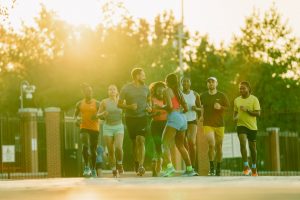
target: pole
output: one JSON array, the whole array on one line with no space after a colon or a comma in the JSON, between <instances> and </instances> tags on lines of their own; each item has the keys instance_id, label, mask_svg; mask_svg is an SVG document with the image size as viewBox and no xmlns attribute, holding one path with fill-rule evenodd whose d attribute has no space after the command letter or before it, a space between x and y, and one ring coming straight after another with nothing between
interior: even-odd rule
<instances>
[{"instance_id":1,"label":"pole","mask_svg":"<svg viewBox=\"0 0 300 200\"><path fill-rule=\"evenodd\" d=\"M181 0L181 19L179 29L179 61L180 75L180 79L182 79L183 75L183 55L182 48L183 30L184 14L184 5L183 0Z\"/></svg>"}]
</instances>

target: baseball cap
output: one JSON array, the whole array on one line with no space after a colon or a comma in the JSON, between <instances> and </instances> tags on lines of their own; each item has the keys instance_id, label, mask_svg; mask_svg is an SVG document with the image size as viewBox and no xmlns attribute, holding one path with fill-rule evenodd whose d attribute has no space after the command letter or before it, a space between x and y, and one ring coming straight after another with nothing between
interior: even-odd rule
<instances>
[{"instance_id":1,"label":"baseball cap","mask_svg":"<svg viewBox=\"0 0 300 200\"><path fill-rule=\"evenodd\" d=\"M210 77L206 80L208 81L210 80L214 80L215 82L219 82L216 80L218 79L214 77Z\"/></svg>"}]
</instances>

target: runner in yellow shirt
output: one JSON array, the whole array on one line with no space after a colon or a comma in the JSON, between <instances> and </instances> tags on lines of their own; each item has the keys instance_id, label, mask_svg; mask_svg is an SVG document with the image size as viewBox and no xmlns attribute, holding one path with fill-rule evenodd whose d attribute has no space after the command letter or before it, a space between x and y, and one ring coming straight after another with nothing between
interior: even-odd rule
<instances>
[{"instance_id":1,"label":"runner in yellow shirt","mask_svg":"<svg viewBox=\"0 0 300 200\"><path fill-rule=\"evenodd\" d=\"M258 100L255 96L251 94L251 88L248 82L244 81L239 84L239 89L241 96L237 97L234 101L234 120L237 124L237 131L240 143L240 146L242 157L244 167L243 171L243 175L247 176L252 174L252 176L258 176L257 171L256 163L257 159L256 142L257 128L257 123L256 119L260 114L260 105ZM251 155L252 164L251 171L248 163L246 143L248 138L249 147Z\"/></svg>"}]
</instances>

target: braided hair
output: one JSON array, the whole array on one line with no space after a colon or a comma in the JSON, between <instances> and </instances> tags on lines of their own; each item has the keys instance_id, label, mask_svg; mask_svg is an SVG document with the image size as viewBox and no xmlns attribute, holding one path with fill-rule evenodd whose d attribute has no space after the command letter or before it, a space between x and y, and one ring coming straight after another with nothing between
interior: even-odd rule
<instances>
[{"instance_id":1,"label":"braided hair","mask_svg":"<svg viewBox=\"0 0 300 200\"><path fill-rule=\"evenodd\" d=\"M174 73L170 73L172 74L168 74L166 78L166 82L168 87L171 88L174 94L178 100L180 104L184 109L185 110L187 110L187 105L181 92L179 88L178 78L176 74Z\"/></svg>"}]
</instances>

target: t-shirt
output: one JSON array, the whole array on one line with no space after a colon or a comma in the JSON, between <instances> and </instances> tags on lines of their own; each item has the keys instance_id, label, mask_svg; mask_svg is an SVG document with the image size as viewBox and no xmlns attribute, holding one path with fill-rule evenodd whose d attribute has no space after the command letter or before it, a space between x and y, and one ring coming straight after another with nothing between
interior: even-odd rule
<instances>
[{"instance_id":1,"label":"t-shirt","mask_svg":"<svg viewBox=\"0 0 300 200\"><path fill-rule=\"evenodd\" d=\"M258 100L254 95L250 95L249 97L245 98L245 99L240 96L235 99L234 102L234 111L237 112L238 112L238 117L237 126L244 126L251 130L257 130L257 125L256 116L252 116L250 115L246 112L240 110L241 105L242 106L251 111L257 111L261 109L260 106L260 104Z\"/></svg>"},{"instance_id":2,"label":"t-shirt","mask_svg":"<svg viewBox=\"0 0 300 200\"><path fill-rule=\"evenodd\" d=\"M229 102L227 97L224 93L220 92L215 93L217 94L212 95L207 92L205 92L200 96L201 104L202 104L204 109L203 118L204 118L203 125L205 126L220 127L224 127L225 123L224 122L224 110L222 109L218 110L214 108L214 104L217 103L218 103L222 106L229 107Z\"/></svg>"},{"instance_id":3,"label":"t-shirt","mask_svg":"<svg viewBox=\"0 0 300 200\"><path fill-rule=\"evenodd\" d=\"M147 101L149 94L150 96L150 91L148 87L145 85L137 86L132 83L129 83L122 88L120 94L120 100L125 100L127 105L135 104L136 103L137 104L137 108L136 110L126 109L125 112L126 117L141 117L146 116L147 112L146 111L147 105L148 107L148 101Z\"/></svg>"}]
</instances>

